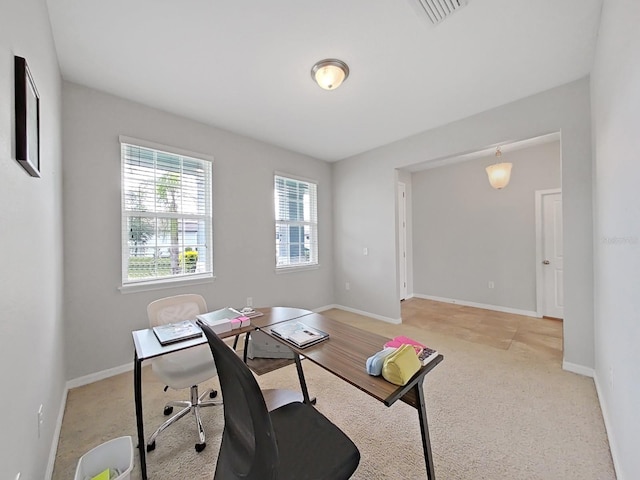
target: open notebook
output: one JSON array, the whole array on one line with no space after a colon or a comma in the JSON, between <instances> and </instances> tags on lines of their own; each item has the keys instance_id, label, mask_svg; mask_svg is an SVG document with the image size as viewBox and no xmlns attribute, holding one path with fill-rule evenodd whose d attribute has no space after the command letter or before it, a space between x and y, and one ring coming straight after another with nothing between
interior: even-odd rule
<instances>
[{"instance_id":1,"label":"open notebook","mask_svg":"<svg viewBox=\"0 0 640 480\"><path fill-rule=\"evenodd\" d=\"M299 321L292 321L280 324L271 328L271 332L275 335L289 342L299 348L304 348L315 344L329 338L329 335L325 332L311 327Z\"/></svg>"},{"instance_id":2,"label":"open notebook","mask_svg":"<svg viewBox=\"0 0 640 480\"><path fill-rule=\"evenodd\" d=\"M191 320L185 320L183 321L161 325L153 327L153 331L161 345L166 345L202 336L202 329Z\"/></svg>"}]
</instances>

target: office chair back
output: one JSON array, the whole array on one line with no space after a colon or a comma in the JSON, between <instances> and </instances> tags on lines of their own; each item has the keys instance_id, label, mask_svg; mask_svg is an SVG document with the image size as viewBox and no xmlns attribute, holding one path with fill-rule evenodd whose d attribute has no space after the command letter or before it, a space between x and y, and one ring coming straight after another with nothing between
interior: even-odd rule
<instances>
[{"instance_id":1,"label":"office chair back","mask_svg":"<svg viewBox=\"0 0 640 480\"><path fill-rule=\"evenodd\" d=\"M187 319L195 319L196 315L207 312L207 306L203 296L196 294L183 294L159 299L150 303L147 307L147 312L151 327L184 320Z\"/></svg>"},{"instance_id":2,"label":"office chair back","mask_svg":"<svg viewBox=\"0 0 640 480\"><path fill-rule=\"evenodd\" d=\"M210 350L207 345L201 345L196 347L161 356L152 361L152 370L165 384L174 389L189 388L216 376L216 369L211 356ZM148 316L151 327L189 319L195 319L196 315L207 312L206 302L202 296L197 294L182 294L159 299L150 303L147 307Z\"/></svg>"},{"instance_id":3,"label":"office chair back","mask_svg":"<svg viewBox=\"0 0 640 480\"><path fill-rule=\"evenodd\" d=\"M253 480L271 480L277 478L278 452L274 431L263 395L252 373L246 365L229 346L220 339L209 327L205 326L203 330L208 340L218 371L219 379L224 398L224 415L225 425L214 478L228 480L236 479Z\"/></svg>"}]
</instances>

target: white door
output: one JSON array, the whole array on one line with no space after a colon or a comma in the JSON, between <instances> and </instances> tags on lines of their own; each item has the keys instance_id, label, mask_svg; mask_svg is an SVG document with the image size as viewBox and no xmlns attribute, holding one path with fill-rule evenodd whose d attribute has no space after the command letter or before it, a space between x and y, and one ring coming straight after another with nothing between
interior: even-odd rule
<instances>
[{"instance_id":1,"label":"white door","mask_svg":"<svg viewBox=\"0 0 640 480\"><path fill-rule=\"evenodd\" d=\"M400 300L406 299L407 295L407 279L406 236L406 187L404 183L398 182L398 244L399 284Z\"/></svg>"},{"instance_id":2,"label":"white door","mask_svg":"<svg viewBox=\"0 0 640 480\"><path fill-rule=\"evenodd\" d=\"M555 318L563 318L563 241L562 218L562 193L556 190L539 192L539 208L541 213L540 224L541 230L539 250L540 254L538 258L540 264L542 297L539 301L542 315Z\"/></svg>"}]
</instances>

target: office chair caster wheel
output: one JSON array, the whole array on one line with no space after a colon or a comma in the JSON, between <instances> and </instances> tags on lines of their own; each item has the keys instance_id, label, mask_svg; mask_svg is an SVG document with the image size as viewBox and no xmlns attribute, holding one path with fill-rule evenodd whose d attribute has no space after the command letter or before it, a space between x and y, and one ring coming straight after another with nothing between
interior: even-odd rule
<instances>
[{"instance_id":1,"label":"office chair caster wheel","mask_svg":"<svg viewBox=\"0 0 640 480\"><path fill-rule=\"evenodd\" d=\"M155 441L147 445L146 448L147 453L148 452L150 452L154 450L156 446L156 442Z\"/></svg>"},{"instance_id":2,"label":"office chair caster wheel","mask_svg":"<svg viewBox=\"0 0 640 480\"><path fill-rule=\"evenodd\" d=\"M218 394L219 393L215 390L213 390L209 393L209 397L212 399L216 398Z\"/></svg>"},{"instance_id":3,"label":"office chair caster wheel","mask_svg":"<svg viewBox=\"0 0 640 480\"><path fill-rule=\"evenodd\" d=\"M195 449L197 453L201 452L205 449L206 445L206 442L202 442L204 443L195 444Z\"/></svg>"},{"instance_id":4,"label":"office chair caster wheel","mask_svg":"<svg viewBox=\"0 0 640 480\"><path fill-rule=\"evenodd\" d=\"M165 416L171 415L173 412L173 407L171 406L165 406L163 412Z\"/></svg>"}]
</instances>

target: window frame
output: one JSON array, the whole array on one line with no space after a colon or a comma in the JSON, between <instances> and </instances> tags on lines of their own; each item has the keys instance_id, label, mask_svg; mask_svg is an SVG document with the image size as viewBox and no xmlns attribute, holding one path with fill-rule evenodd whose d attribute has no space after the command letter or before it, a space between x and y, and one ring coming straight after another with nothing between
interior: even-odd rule
<instances>
[{"instance_id":1,"label":"window frame","mask_svg":"<svg viewBox=\"0 0 640 480\"><path fill-rule=\"evenodd\" d=\"M299 271L303 270L316 269L320 266L319 247L318 195L319 187L319 182L313 179L278 171L273 174L274 196L274 234L276 251L274 260L276 273L283 273ZM282 179L306 184L313 187L313 194L315 201L310 207L310 217L309 221L292 221L278 218L276 204L276 196L278 191L277 184L278 178ZM278 228L279 224L285 225L310 226L310 244L311 248L309 254L309 262L290 264L278 264Z\"/></svg>"},{"instance_id":2,"label":"window frame","mask_svg":"<svg viewBox=\"0 0 640 480\"><path fill-rule=\"evenodd\" d=\"M121 285L118 289L123 293L158 289L212 282L214 278L213 213L213 170L214 158L209 155L121 135L119 136L121 171L120 181L121 193ZM138 211L127 209L125 182L125 150L126 146L151 150L157 153L161 153L180 157L180 167L185 160L200 162L205 166L204 205L204 214L164 212L156 210L150 212L142 210ZM184 273L165 276L148 277L138 280L129 278L129 263L130 253L128 220L137 216L157 219L176 218L187 221L204 221L204 244L206 248L205 271L194 273ZM154 178L153 188L155 188L158 180ZM186 247L183 237L181 244L182 248ZM148 248L159 248L156 240L155 247ZM134 215L139 213L144 215Z\"/></svg>"}]
</instances>

